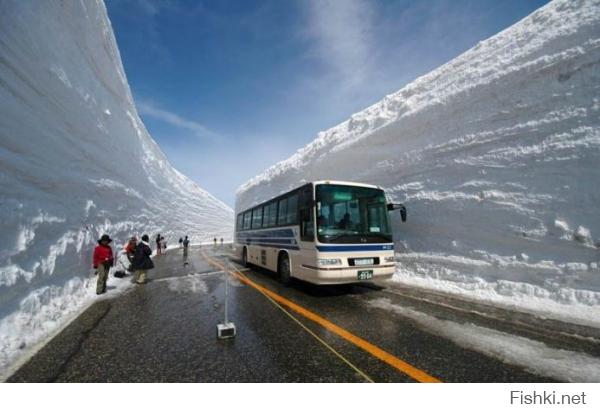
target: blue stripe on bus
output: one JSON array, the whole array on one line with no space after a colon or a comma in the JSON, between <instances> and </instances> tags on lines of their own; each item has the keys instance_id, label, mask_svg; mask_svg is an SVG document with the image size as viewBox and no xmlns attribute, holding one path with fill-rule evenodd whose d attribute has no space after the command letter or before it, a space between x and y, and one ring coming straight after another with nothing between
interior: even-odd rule
<instances>
[{"instance_id":1,"label":"blue stripe on bus","mask_svg":"<svg viewBox=\"0 0 600 413\"><path fill-rule=\"evenodd\" d=\"M251 245L267 247L273 247L285 249L294 250L299 250L299 247L296 245L292 245L288 244L284 245L276 244L270 244L259 242L250 242L245 244L250 245Z\"/></svg>"},{"instance_id":2,"label":"blue stripe on bus","mask_svg":"<svg viewBox=\"0 0 600 413\"><path fill-rule=\"evenodd\" d=\"M296 243L296 240L293 238L286 239L282 238L272 238L250 237L245 237L243 238L238 238L238 242L265 242L274 243L285 244Z\"/></svg>"},{"instance_id":3,"label":"blue stripe on bus","mask_svg":"<svg viewBox=\"0 0 600 413\"><path fill-rule=\"evenodd\" d=\"M257 240L271 242L287 243L295 241L295 239L293 238L284 238L264 237L238 237L238 240Z\"/></svg>"},{"instance_id":4,"label":"blue stripe on bus","mask_svg":"<svg viewBox=\"0 0 600 413\"><path fill-rule=\"evenodd\" d=\"M384 245L359 245L337 246L329 246L317 245L316 247L318 251L323 252L334 252L357 251L374 251L389 250L393 250L393 244L388 244Z\"/></svg>"},{"instance_id":5,"label":"blue stripe on bus","mask_svg":"<svg viewBox=\"0 0 600 413\"><path fill-rule=\"evenodd\" d=\"M253 230L239 231L237 233L238 237L244 236L247 237L282 237L280 238L294 237L292 229L288 228L287 229L275 230L269 229L261 230L257 230L251 231Z\"/></svg>"}]
</instances>

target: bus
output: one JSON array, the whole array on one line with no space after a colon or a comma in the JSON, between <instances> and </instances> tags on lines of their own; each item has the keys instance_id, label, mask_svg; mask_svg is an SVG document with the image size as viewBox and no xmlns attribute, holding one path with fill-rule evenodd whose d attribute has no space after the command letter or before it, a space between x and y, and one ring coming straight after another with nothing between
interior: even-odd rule
<instances>
[{"instance_id":1,"label":"bus","mask_svg":"<svg viewBox=\"0 0 600 413\"><path fill-rule=\"evenodd\" d=\"M342 284L391 278L395 269L394 247L388 210L400 210L402 222L406 221L406 208L401 204L387 203L383 189L377 186L359 183L338 181L315 181L301 186L293 190L237 213L235 225L235 250L244 265L252 264L278 273L283 284L288 285L294 277L315 284Z\"/></svg>"}]
</instances>

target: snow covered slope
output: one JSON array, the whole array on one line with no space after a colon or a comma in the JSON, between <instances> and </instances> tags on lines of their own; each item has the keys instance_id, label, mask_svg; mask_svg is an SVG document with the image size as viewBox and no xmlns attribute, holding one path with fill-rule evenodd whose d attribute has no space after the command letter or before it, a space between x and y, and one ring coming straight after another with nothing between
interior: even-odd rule
<instances>
[{"instance_id":1,"label":"snow covered slope","mask_svg":"<svg viewBox=\"0 0 600 413\"><path fill-rule=\"evenodd\" d=\"M398 268L396 281L429 287L600 325L600 137L600 1L557 0L540 9L508 29L481 43L458 57L328 131L321 132L312 143L239 188L237 210L313 179L341 179L373 183L385 187L393 200L406 203L410 217L405 225L394 219Z\"/></svg>"},{"instance_id":2,"label":"snow covered slope","mask_svg":"<svg viewBox=\"0 0 600 413\"><path fill-rule=\"evenodd\" d=\"M231 209L174 169L146 130L136 111L104 4L100 1L2 1L0 5L0 336L0 374L23 351L52 331L67 317L95 296L91 285L95 280L90 278L91 254L99 234L109 233L117 245L133 234L163 234L172 246L181 235L189 234L193 243L210 239L214 236L231 238L233 214Z\"/></svg>"}]
</instances>

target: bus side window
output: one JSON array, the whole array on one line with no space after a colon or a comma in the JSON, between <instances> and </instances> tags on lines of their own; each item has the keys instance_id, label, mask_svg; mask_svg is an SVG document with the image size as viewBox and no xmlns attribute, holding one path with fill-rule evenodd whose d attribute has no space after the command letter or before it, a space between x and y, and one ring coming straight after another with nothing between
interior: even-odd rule
<instances>
[{"instance_id":1,"label":"bus side window","mask_svg":"<svg viewBox=\"0 0 600 413\"><path fill-rule=\"evenodd\" d=\"M243 225L243 216L241 213L237 215L237 220L236 231L240 231L242 229Z\"/></svg>"},{"instance_id":2,"label":"bus side window","mask_svg":"<svg viewBox=\"0 0 600 413\"><path fill-rule=\"evenodd\" d=\"M263 221L263 227L271 227L275 225L276 225L277 203L278 202L272 202L266 206L265 209Z\"/></svg>"},{"instance_id":3,"label":"bus side window","mask_svg":"<svg viewBox=\"0 0 600 413\"><path fill-rule=\"evenodd\" d=\"M251 213L252 212L248 211L244 213L244 219L243 228L244 230L252 228L251 227Z\"/></svg>"},{"instance_id":4,"label":"bus side window","mask_svg":"<svg viewBox=\"0 0 600 413\"><path fill-rule=\"evenodd\" d=\"M275 201L273 204L273 211L272 222L273 226L277 226L278 225L277 218L278 220L278 215L279 201Z\"/></svg>"},{"instance_id":5,"label":"bus side window","mask_svg":"<svg viewBox=\"0 0 600 413\"><path fill-rule=\"evenodd\" d=\"M259 208L255 208L252 212L252 229L256 229L261 228L262 224L262 218L263 208L261 207L257 207Z\"/></svg>"},{"instance_id":6,"label":"bus side window","mask_svg":"<svg viewBox=\"0 0 600 413\"><path fill-rule=\"evenodd\" d=\"M288 198L287 207L287 216L286 223L289 225L298 224L298 195L299 194L295 193Z\"/></svg>"},{"instance_id":7,"label":"bus side window","mask_svg":"<svg viewBox=\"0 0 600 413\"><path fill-rule=\"evenodd\" d=\"M279 207L277 225L281 226L286 224L287 216L287 198L282 198L284 199L279 200Z\"/></svg>"}]
</instances>

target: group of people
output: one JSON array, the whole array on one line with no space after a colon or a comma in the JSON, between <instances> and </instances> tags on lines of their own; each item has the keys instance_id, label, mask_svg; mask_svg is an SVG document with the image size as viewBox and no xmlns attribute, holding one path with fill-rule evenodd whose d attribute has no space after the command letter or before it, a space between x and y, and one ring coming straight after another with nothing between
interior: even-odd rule
<instances>
[{"instance_id":1,"label":"group of people","mask_svg":"<svg viewBox=\"0 0 600 413\"><path fill-rule=\"evenodd\" d=\"M125 246L121 254L115 259L111 246L112 240L108 234L104 234L98 241L98 245L95 247L93 255L93 266L95 273L98 277L97 281L96 292L99 295L106 292L106 286L109 273L111 267L115 266L114 276L118 278L125 277L129 272L134 275L132 282L139 284L145 284L147 273L150 269L154 268L154 264L151 258L152 252L149 242L149 236L144 234L139 242L135 236L131 237ZM166 250L167 245L164 237L158 234L155 240L156 244L157 255L161 255ZM190 243L188 236L179 239L179 245L183 250L184 256L187 256ZM214 238L214 245L217 246L217 238ZM221 244L223 246L223 238L220 238Z\"/></svg>"},{"instance_id":2,"label":"group of people","mask_svg":"<svg viewBox=\"0 0 600 413\"><path fill-rule=\"evenodd\" d=\"M132 282L139 284L145 284L147 273L150 269L154 268L154 264L151 259L152 251L149 244L149 235L143 234L139 243L136 237L132 237L125 246L123 252L117 259L115 276L120 277L126 276L127 271L134 274ZM114 263L114 255L111 246L112 240L109 235L105 234L98 240L98 245L95 247L93 255L93 267L98 277L96 288L96 294L100 295L106 292L106 285L110 269Z\"/></svg>"}]
</instances>

